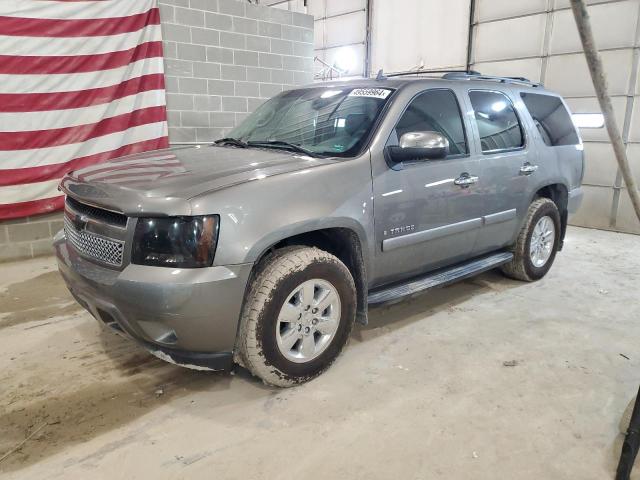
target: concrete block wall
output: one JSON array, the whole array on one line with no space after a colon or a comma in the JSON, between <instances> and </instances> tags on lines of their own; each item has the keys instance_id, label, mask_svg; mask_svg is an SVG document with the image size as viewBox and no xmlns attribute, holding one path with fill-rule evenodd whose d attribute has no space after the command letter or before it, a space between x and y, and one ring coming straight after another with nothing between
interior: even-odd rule
<instances>
[{"instance_id":1,"label":"concrete block wall","mask_svg":"<svg viewBox=\"0 0 640 480\"><path fill-rule=\"evenodd\" d=\"M302 13L283 10L236 0L159 0L164 45L167 104L169 119L169 135L171 143L208 143L225 135L266 99L295 85L311 83L313 79L313 17Z\"/></svg>"},{"instance_id":2,"label":"concrete block wall","mask_svg":"<svg viewBox=\"0 0 640 480\"><path fill-rule=\"evenodd\" d=\"M313 82L313 17L302 13L283 10L236 0L159 0L163 39L169 133L170 143L209 143L223 136L266 99L288 88ZM0 223L0 261L52 254L51 239L62 227L62 215L58 212L50 214Z\"/></svg>"}]
</instances>

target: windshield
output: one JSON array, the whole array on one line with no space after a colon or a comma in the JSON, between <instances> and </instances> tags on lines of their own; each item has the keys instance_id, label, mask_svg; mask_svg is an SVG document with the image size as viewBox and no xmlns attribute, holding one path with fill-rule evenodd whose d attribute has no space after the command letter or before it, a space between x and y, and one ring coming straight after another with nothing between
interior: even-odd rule
<instances>
[{"instance_id":1,"label":"windshield","mask_svg":"<svg viewBox=\"0 0 640 480\"><path fill-rule=\"evenodd\" d=\"M348 157L355 155L363 146L392 90L379 88L325 87L287 91L282 93L264 103L241 124L229 133L229 137L251 144L270 143L277 147L286 148L281 142L295 145L313 154Z\"/></svg>"}]
</instances>

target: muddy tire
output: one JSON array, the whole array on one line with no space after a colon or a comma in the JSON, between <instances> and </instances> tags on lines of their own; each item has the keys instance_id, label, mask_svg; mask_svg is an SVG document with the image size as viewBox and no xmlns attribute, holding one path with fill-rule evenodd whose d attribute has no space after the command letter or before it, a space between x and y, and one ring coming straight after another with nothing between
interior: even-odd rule
<instances>
[{"instance_id":1,"label":"muddy tire","mask_svg":"<svg viewBox=\"0 0 640 480\"><path fill-rule=\"evenodd\" d=\"M356 309L356 291L353 279L348 269L338 258L318 248L296 246L279 249L261 262L250 286L242 313L236 351L236 361L268 384L281 387L288 387L308 381L324 372L340 354L348 339L354 324Z\"/></svg>"},{"instance_id":2,"label":"muddy tire","mask_svg":"<svg viewBox=\"0 0 640 480\"><path fill-rule=\"evenodd\" d=\"M556 255L560 241L561 227L560 215L556 205L552 200L545 198L537 198L529 207L526 218L515 244L510 249L514 254L513 260L500 268L507 277L529 282L537 280L545 276L551 267Z\"/></svg>"},{"instance_id":3,"label":"muddy tire","mask_svg":"<svg viewBox=\"0 0 640 480\"><path fill-rule=\"evenodd\" d=\"M631 420L631 418L636 401L635 397L629 404L624 412L619 425L620 432L623 434L627 433Z\"/></svg>"}]
</instances>

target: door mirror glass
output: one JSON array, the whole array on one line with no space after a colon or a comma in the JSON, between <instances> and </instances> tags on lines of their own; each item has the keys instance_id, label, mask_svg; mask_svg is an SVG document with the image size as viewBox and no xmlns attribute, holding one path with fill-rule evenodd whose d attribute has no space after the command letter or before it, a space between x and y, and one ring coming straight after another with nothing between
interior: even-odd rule
<instances>
[{"instance_id":1,"label":"door mirror glass","mask_svg":"<svg viewBox=\"0 0 640 480\"><path fill-rule=\"evenodd\" d=\"M399 146L392 146L388 147L389 155L394 162L398 162L414 160L437 159L444 159L449 153L449 142L447 138L439 132L429 131L418 131L414 132L409 132L405 133L400 137Z\"/></svg>"}]
</instances>

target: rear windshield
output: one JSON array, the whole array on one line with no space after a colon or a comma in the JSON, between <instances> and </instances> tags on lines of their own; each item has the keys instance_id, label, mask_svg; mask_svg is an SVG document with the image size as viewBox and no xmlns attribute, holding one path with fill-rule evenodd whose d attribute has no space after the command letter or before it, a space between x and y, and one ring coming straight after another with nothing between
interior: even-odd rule
<instances>
[{"instance_id":1,"label":"rear windshield","mask_svg":"<svg viewBox=\"0 0 640 480\"><path fill-rule=\"evenodd\" d=\"M521 93L521 97L532 117L546 145L553 146L574 145L580 142L570 115L560 98L549 95L526 93Z\"/></svg>"},{"instance_id":2,"label":"rear windshield","mask_svg":"<svg viewBox=\"0 0 640 480\"><path fill-rule=\"evenodd\" d=\"M229 136L246 142L286 142L295 144L317 154L348 157L358 153L367 139L392 91L391 89L375 88L329 87L285 91L264 103L241 124L229 133Z\"/></svg>"}]
</instances>

